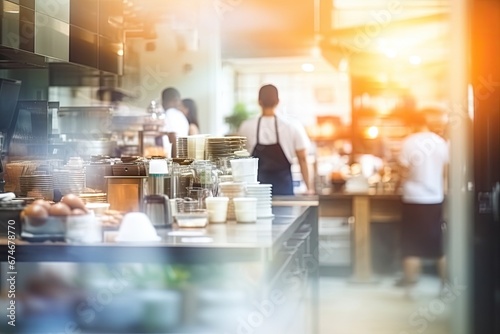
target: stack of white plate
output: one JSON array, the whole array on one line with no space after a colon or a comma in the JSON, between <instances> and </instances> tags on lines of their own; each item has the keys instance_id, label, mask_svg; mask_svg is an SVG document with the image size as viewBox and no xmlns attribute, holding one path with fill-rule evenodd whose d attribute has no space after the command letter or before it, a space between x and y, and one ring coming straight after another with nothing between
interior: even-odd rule
<instances>
[{"instance_id":1,"label":"stack of white plate","mask_svg":"<svg viewBox=\"0 0 500 334\"><path fill-rule=\"evenodd\" d=\"M176 140L176 153L178 158L188 158L188 144L187 137L177 137Z\"/></svg>"},{"instance_id":2,"label":"stack of white plate","mask_svg":"<svg viewBox=\"0 0 500 334\"><path fill-rule=\"evenodd\" d=\"M105 193L87 193L83 192L85 193L80 193L79 196L84 202L85 203L107 203L107 194Z\"/></svg>"},{"instance_id":3,"label":"stack of white plate","mask_svg":"<svg viewBox=\"0 0 500 334\"><path fill-rule=\"evenodd\" d=\"M82 193L85 187L85 183L86 179L85 173L83 169L62 169L60 170L56 170L53 172L54 180L54 188L59 190L62 195L70 194L78 194Z\"/></svg>"},{"instance_id":4,"label":"stack of white plate","mask_svg":"<svg viewBox=\"0 0 500 334\"><path fill-rule=\"evenodd\" d=\"M219 184L219 192L218 196L223 197L229 197L227 216L227 220L235 220L235 214L233 198L240 197L246 197L245 190L245 184L240 182L223 182Z\"/></svg>"},{"instance_id":5,"label":"stack of white plate","mask_svg":"<svg viewBox=\"0 0 500 334\"><path fill-rule=\"evenodd\" d=\"M52 175L21 175L20 178L20 187L21 195L32 197L38 199L53 200L53 189L54 191L53 183L53 179Z\"/></svg>"},{"instance_id":6,"label":"stack of white plate","mask_svg":"<svg viewBox=\"0 0 500 334\"><path fill-rule=\"evenodd\" d=\"M244 150L246 143L246 137L240 136L229 136L225 137L210 137L206 138L206 157L213 162L217 162L223 159L228 159L234 157L234 152Z\"/></svg>"},{"instance_id":7,"label":"stack of white plate","mask_svg":"<svg viewBox=\"0 0 500 334\"><path fill-rule=\"evenodd\" d=\"M257 198L257 218L268 218L273 217L272 210L272 184L246 184L246 197L253 197Z\"/></svg>"}]
</instances>

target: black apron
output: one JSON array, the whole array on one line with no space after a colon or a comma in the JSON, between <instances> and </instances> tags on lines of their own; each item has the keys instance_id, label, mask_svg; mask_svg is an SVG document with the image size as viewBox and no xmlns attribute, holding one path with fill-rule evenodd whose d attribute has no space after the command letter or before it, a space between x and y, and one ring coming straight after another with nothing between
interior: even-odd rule
<instances>
[{"instance_id":1,"label":"black apron","mask_svg":"<svg viewBox=\"0 0 500 334\"><path fill-rule=\"evenodd\" d=\"M257 143L252 153L254 157L259 158L258 165L258 181L264 184L272 184L272 195L294 195L293 188L293 181L291 171L291 165L283 151L283 150L279 142L279 136L276 117L274 119L277 141L275 144L265 145L259 143L259 135L261 116L258 121L257 130Z\"/></svg>"}]
</instances>

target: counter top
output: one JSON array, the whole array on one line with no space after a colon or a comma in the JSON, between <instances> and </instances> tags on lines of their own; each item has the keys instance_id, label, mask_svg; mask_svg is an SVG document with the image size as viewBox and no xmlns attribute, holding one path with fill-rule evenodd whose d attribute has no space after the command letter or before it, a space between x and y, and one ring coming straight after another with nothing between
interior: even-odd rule
<instances>
[{"instance_id":1,"label":"counter top","mask_svg":"<svg viewBox=\"0 0 500 334\"><path fill-rule=\"evenodd\" d=\"M291 196L273 196L272 199L273 206L319 206L318 195L293 195Z\"/></svg>"},{"instance_id":2,"label":"counter top","mask_svg":"<svg viewBox=\"0 0 500 334\"><path fill-rule=\"evenodd\" d=\"M362 192L351 192L343 191L335 192L330 189L325 189L318 195L319 199L344 198L351 198L357 196L368 196L371 198L392 199L399 200L402 198L402 194L397 192L381 192L374 189L370 189L366 191Z\"/></svg>"},{"instance_id":3,"label":"counter top","mask_svg":"<svg viewBox=\"0 0 500 334\"><path fill-rule=\"evenodd\" d=\"M282 196L273 196L273 205L278 206L287 206L304 205L315 206L319 205L319 202L323 200L335 199L336 198L350 199L357 196L367 196L373 199L378 199L401 200L402 195L398 193L390 192L378 192L374 189L371 189L365 192L348 192L344 191L334 192L330 189L325 189L317 195L304 195Z\"/></svg>"},{"instance_id":4,"label":"counter top","mask_svg":"<svg viewBox=\"0 0 500 334\"><path fill-rule=\"evenodd\" d=\"M179 228L175 225L171 228L157 229L162 241L151 243L131 243L105 242L97 244L37 243L30 243L20 240L16 240L16 261L42 261L99 262L111 262L115 261L130 262L174 262L212 261L218 257L242 260L268 260L273 258L282 245L308 217L311 212L311 207L305 206L283 206L273 208L274 218L260 219L254 224L238 224L231 222L224 224L209 224L206 228L196 229ZM7 243L5 239L0 242L0 261L7 261Z\"/></svg>"}]
</instances>

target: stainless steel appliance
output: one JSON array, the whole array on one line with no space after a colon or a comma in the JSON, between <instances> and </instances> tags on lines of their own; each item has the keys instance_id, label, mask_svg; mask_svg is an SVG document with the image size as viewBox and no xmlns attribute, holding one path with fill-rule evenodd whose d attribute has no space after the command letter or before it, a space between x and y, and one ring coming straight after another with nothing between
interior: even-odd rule
<instances>
[{"instance_id":1,"label":"stainless steel appliance","mask_svg":"<svg viewBox=\"0 0 500 334\"><path fill-rule=\"evenodd\" d=\"M13 120L13 132L8 144L9 157L19 157L24 159L31 158L48 158L49 154L49 139L52 133L52 112L53 108L48 107L52 103L45 100L24 100L18 101Z\"/></svg>"},{"instance_id":2,"label":"stainless steel appliance","mask_svg":"<svg viewBox=\"0 0 500 334\"><path fill-rule=\"evenodd\" d=\"M154 226L159 227L166 227L172 225L172 216L170 208L169 198L165 195L148 195L144 197L143 204L143 208L144 212L150 219Z\"/></svg>"},{"instance_id":3,"label":"stainless steel appliance","mask_svg":"<svg viewBox=\"0 0 500 334\"><path fill-rule=\"evenodd\" d=\"M111 108L108 106L88 106L84 107L60 107L57 114L57 120L58 126L63 142L72 156L78 156L86 160L90 160L91 156L116 156L117 141L111 139Z\"/></svg>"}]
</instances>

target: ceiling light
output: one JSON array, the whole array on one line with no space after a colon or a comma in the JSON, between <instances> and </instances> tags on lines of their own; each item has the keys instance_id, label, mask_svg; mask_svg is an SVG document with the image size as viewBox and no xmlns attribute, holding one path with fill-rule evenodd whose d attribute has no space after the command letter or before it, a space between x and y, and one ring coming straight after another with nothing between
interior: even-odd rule
<instances>
[{"instance_id":1,"label":"ceiling light","mask_svg":"<svg viewBox=\"0 0 500 334\"><path fill-rule=\"evenodd\" d=\"M117 52L118 57L119 56L123 56L124 54L124 50L123 49L119 49Z\"/></svg>"},{"instance_id":2,"label":"ceiling light","mask_svg":"<svg viewBox=\"0 0 500 334\"><path fill-rule=\"evenodd\" d=\"M367 138L372 139L373 139L377 138L379 134L379 130L378 127L374 126L372 126L367 129L366 130L365 134Z\"/></svg>"},{"instance_id":3,"label":"ceiling light","mask_svg":"<svg viewBox=\"0 0 500 334\"><path fill-rule=\"evenodd\" d=\"M319 46L314 46L311 50L311 54L313 57L317 57L321 56L321 50Z\"/></svg>"},{"instance_id":4,"label":"ceiling light","mask_svg":"<svg viewBox=\"0 0 500 334\"><path fill-rule=\"evenodd\" d=\"M342 58L339 63L339 67L338 65L339 71L343 72L347 72L349 68L349 64L347 60L344 58Z\"/></svg>"},{"instance_id":5,"label":"ceiling light","mask_svg":"<svg viewBox=\"0 0 500 334\"><path fill-rule=\"evenodd\" d=\"M303 72L313 72L315 70L315 66L313 64L309 63L305 63L301 65Z\"/></svg>"},{"instance_id":6,"label":"ceiling light","mask_svg":"<svg viewBox=\"0 0 500 334\"><path fill-rule=\"evenodd\" d=\"M410 64L415 65L419 65L422 61L422 60L419 56L413 55L414 56L410 56L409 60Z\"/></svg>"},{"instance_id":7,"label":"ceiling light","mask_svg":"<svg viewBox=\"0 0 500 334\"><path fill-rule=\"evenodd\" d=\"M385 51L385 55L390 58L396 58L397 54L397 51L393 49L388 49Z\"/></svg>"}]
</instances>

